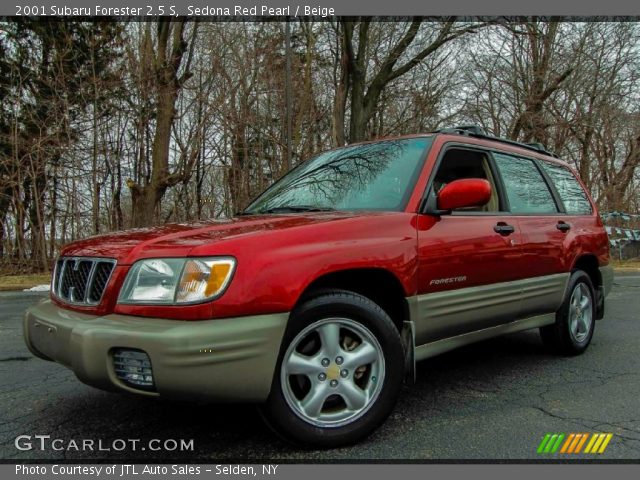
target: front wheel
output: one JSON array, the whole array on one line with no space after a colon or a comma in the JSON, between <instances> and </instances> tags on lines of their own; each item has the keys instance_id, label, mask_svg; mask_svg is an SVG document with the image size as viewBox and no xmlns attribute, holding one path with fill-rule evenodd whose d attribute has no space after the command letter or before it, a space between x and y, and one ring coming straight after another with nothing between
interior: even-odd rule
<instances>
[{"instance_id":1,"label":"front wheel","mask_svg":"<svg viewBox=\"0 0 640 480\"><path fill-rule=\"evenodd\" d=\"M589 276L583 271L577 270L572 273L568 284L567 293L562 305L556 314L556 323L541 328L540 332L543 342L555 352L566 355L575 355L583 353L589 345L593 336L596 316L593 285Z\"/></svg>"},{"instance_id":2,"label":"front wheel","mask_svg":"<svg viewBox=\"0 0 640 480\"><path fill-rule=\"evenodd\" d=\"M357 441L370 433L387 417L394 405L403 380L404 354L399 332L387 314L376 304L367 298L350 292L335 290L312 298L294 311L282 347L270 395L263 410L268 422L281 436L300 444L317 447L333 447Z\"/></svg>"}]
</instances>

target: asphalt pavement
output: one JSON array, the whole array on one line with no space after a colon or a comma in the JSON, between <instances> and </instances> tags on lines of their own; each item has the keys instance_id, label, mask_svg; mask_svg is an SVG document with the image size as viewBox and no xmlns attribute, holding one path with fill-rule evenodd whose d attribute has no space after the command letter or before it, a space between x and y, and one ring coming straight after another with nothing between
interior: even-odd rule
<instances>
[{"instance_id":1,"label":"asphalt pavement","mask_svg":"<svg viewBox=\"0 0 640 480\"><path fill-rule=\"evenodd\" d=\"M593 342L585 354L577 357L556 357L543 348L536 331L514 334L470 346L419 363L416 383L404 387L398 405L386 423L369 438L352 447L321 451L303 451L276 438L261 420L256 408L250 405L216 405L179 403L134 395L102 392L80 383L69 369L35 358L27 351L22 338L21 318L26 307L44 297L42 293L0 292L0 460L49 459L91 460L95 459L155 461L196 459L210 463L361 460L560 459L640 459L640 272L617 274L613 290L608 299L605 319L597 322ZM603 455L544 456L535 452L545 433L570 433L611 432L614 436ZM165 443L172 450L181 439L193 445L192 451L151 451ZM92 449L82 450L82 441L93 441ZM23 450L16 448L16 438L24 435L18 442ZM37 435L50 436L41 441Z\"/></svg>"}]
</instances>

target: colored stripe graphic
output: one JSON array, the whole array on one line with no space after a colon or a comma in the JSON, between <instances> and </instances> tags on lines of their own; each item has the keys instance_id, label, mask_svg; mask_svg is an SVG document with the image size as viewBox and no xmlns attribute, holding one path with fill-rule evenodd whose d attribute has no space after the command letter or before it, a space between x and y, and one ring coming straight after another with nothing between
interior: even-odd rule
<instances>
[{"instance_id":1,"label":"colored stripe graphic","mask_svg":"<svg viewBox=\"0 0 640 480\"><path fill-rule=\"evenodd\" d=\"M607 433L605 439L599 449L598 454L603 454L606 449L613 436L613 434L611 433Z\"/></svg>"},{"instance_id":2,"label":"colored stripe graphic","mask_svg":"<svg viewBox=\"0 0 640 480\"><path fill-rule=\"evenodd\" d=\"M577 454L581 453L592 454L602 454L606 449L613 436L613 433L571 433L567 434L561 433L546 433L538 447L537 454L552 454L556 453L567 454Z\"/></svg>"},{"instance_id":3,"label":"colored stripe graphic","mask_svg":"<svg viewBox=\"0 0 640 480\"><path fill-rule=\"evenodd\" d=\"M579 442L580 442L582 438L582 434L576 434L573 441L570 446L567 453L571 454L574 453Z\"/></svg>"},{"instance_id":4,"label":"colored stripe graphic","mask_svg":"<svg viewBox=\"0 0 640 480\"><path fill-rule=\"evenodd\" d=\"M585 453L590 453L593 446L598 437L598 434L593 434L590 439L585 450Z\"/></svg>"},{"instance_id":5,"label":"colored stripe graphic","mask_svg":"<svg viewBox=\"0 0 640 480\"><path fill-rule=\"evenodd\" d=\"M567 451L570 445L574 439L576 435L575 433L571 433L568 437L563 446L560 452L561 453L567 453Z\"/></svg>"},{"instance_id":6,"label":"colored stripe graphic","mask_svg":"<svg viewBox=\"0 0 640 480\"><path fill-rule=\"evenodd\" d=\"M547 433L543 438L537 450L538 455L539 454L543 453L546 445L551 437L551 434Z\"/></svg>"},{"instance_id":7,"label":"colored stripe graphic","mask_svg":"<svg viewBox=\"0 0 640 480\"><path fill-rule=\"evenodd\" d=\"M583 433L581 438L574 452L575 454L580 453L581 450L589 435L588 433Z\"/></svg>"},{"instance_id":8,"label":"colored stripe graphic","mask_svg":"<svg viewBox=\"0 0 640 480\"><path fill-rule=\"evenodd\" d=\"M565 437L565 434L561 433L560 434L556 433L555 434L547 433L543 438L537 450L537 453L556 453L562 443L562 441Z\"/></svg>"},{"instance_id":9,"label":"colored stripe graphic","mask_svg":"<svg viewBox=\"0 0 640 480\"><path fill-rule=\"evenodd\" d=\"M596 450L596 444L600 438L600 434L598 433L594 433L591 437L591 439L587 445L587 447L584 451L584 453L588 453L595 452Z\"/></svg>"},{"instance_id":10,"label":"colored stripe graphic","mask_svg":"<svg viewBox=\"0 0 640 480\"><path fill-rule=\"evenodd\" d=\"M593 434L592 438L587 446L587 449L585 449L585 453L598 454L602 454L606 449L609 443L612 438L613 434L609 433L601 433L597 434Z\"/></svg>"},{"instance_id":11,"label":"colored stripe graphic","mask_svg":"<svg viewBox=\"0 0 640 480\"><path fill-rule=\"evenodd\" d=\"M590 453L596 453L598 450L600 446L606 435L604 434L598 434L598 438L592 448Z\"/></svg>"},{"instance_id":12,"label":"colored stripe graphic","mask_svg":"<svg viewBox=\"0 0 640 480\"><path fill-rule=\"evenodd\" d=\"M559 434L557 439L553 447L552 448L550 453L556 453L560 446L562 441L565 437L565 434Z\"/></svg>"},{"instance_id":13,"label":"colored stripe graphic","mask_svg":"<svg viewBox=\"0 0 640 480\"><path fill-rule=\"evenodd\" d=\"M555 443L556 440L558 436L558 434L552 434L551 437L547 443L547 444L544 450L544 453L551 453L551 449Z\"/></svg>"}]
</instances>

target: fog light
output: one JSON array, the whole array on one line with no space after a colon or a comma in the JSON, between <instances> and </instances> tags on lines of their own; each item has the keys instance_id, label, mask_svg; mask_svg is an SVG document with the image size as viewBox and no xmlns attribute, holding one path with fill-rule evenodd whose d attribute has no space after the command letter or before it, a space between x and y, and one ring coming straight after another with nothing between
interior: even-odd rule
<instances>
[{"instance_id":1,"label":"fog light","mask_svg":"<svg viewBox=\"0 0 640 480\"><path fill-rule=\"evenodd\" d=\"M126 384L134 388L150 391L155 390L151 363L148 355L144 352L139 350L123 349L115 349L113 352L113 360L114 370L117 377Z\"/></svg>"}]
</instances>

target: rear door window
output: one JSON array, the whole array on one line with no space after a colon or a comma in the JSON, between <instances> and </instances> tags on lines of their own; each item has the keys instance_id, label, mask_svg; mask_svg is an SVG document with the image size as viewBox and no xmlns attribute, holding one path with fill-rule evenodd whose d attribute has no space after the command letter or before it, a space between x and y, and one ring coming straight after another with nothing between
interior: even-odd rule
<instances>
[{"instance_id":1,"label":"rear door window","mask_svg":"<svg viewBox=\"0 0 640 480\"><path fill-rule=\"evenodd\" d=\"M516 156L493 152L494 159L503 181L511 212L518 214L550 214L557 213L557 207L552 194L543 176L532 160Z\"/></svg>"},{"instance_id":2,"label":"rear door window","mask_svg":"<svg viewBox=\"0 0 640 480\"><path fill-rule=\"evenodd\" d=\"M543 161L542 164L544 169L552 180L563 203L567 214L580 215L588 215L592 213L592 208L587 196L582 187L569 169L562 166Z\"/></svg>"}]
</instances>

